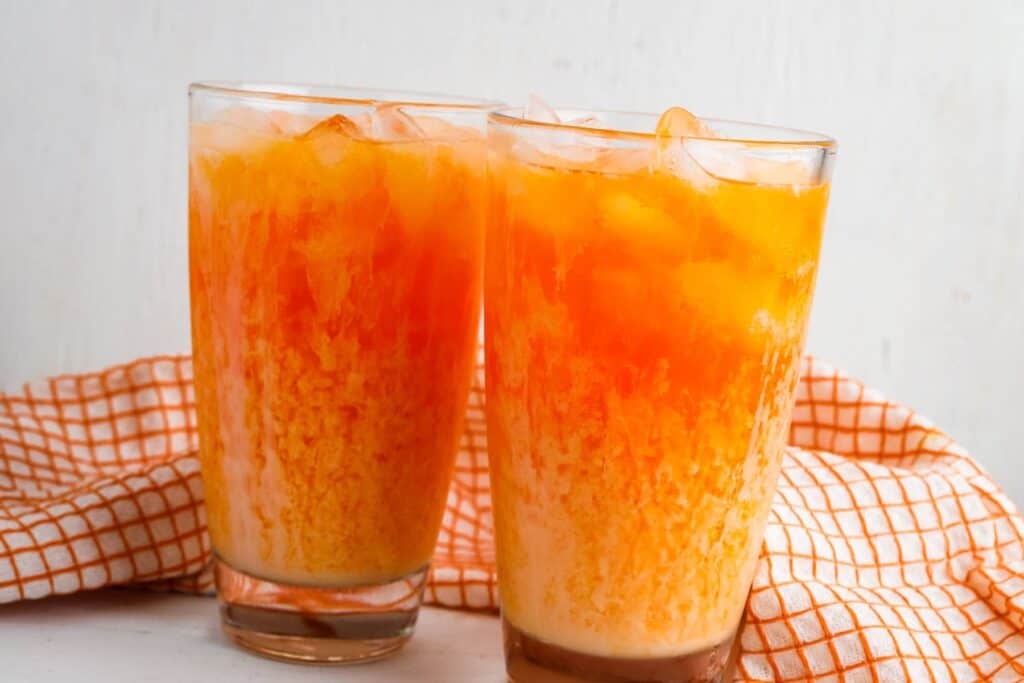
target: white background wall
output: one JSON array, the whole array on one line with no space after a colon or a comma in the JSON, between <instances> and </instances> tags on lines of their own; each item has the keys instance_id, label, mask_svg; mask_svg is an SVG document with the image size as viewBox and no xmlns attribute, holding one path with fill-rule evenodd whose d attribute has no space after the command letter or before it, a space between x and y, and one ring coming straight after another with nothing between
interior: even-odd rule
<instances>
[{"instance_id":1,"label":"white background wall","mask_svg":"<svg viewBox=\"0 0 1024 683\"><path fill-rule=\"evenodd\" d=\"M45 374L95 369L141 355L188 350L186 242L186 85L196 79L267 79L439 90L517 100L534 90L555 103L657 111L677 102L700 114L786 124L832 133L841 145L809 349L930 416L977 455L1018 502L1024 502L1024 382L1024 3L1014 0L979 2L602 2L591 0L420 2L209 2L70 2L0 0L0 388Z\"/></svg>"}]
</instances>

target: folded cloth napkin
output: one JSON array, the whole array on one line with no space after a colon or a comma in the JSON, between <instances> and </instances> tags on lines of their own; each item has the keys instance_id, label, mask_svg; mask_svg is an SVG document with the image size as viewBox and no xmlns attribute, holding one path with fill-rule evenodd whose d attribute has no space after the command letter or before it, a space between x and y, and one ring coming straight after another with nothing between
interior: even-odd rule
<instances>
[{"instance_id":1,"label":"folded cloth napkin","mask_svg":"<svg viewBox=\"0 0 1024 683\"><path fill-rule=\"evenodd\" d=\"M1024 681L1024 518L968 453L928 421L821 362L809 358L804 361L788 449L748 607L738 674L739 680L904 681ZM148 358L93 374L59 377L26 385L20 394L0 394L0 603L122 583L190 591L208 591L212 584L198 464L191 363L188 357ZM427 602L452 607L494 609L497 605L483 407L483 372L478 370L447 510L426 595Z\"/></svg>"}]
</instances>

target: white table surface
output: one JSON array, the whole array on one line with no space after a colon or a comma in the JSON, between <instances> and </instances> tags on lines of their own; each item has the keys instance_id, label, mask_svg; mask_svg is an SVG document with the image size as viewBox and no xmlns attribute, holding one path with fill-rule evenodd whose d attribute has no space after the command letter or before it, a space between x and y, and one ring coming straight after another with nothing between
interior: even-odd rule
<instances>
[{"instance_id":1,"label":"white table surface","mask_svg":"<svg viewBox=\"0 0 1024 683\"><path fill-rule=\"evenodd\" d=\"M218 683L300 682L381 683L504 683L500 625L497 617L435 608L423 609L413 639L394 656L380 662L346 667L320 667L281 663L251 655L232 645L220 632L216 604L213 598L125 591L101 591L0 606L0 680L5 682L48 683L71 681L78 683L175 683L210 681Z\"/></svg>"}]
</instances>

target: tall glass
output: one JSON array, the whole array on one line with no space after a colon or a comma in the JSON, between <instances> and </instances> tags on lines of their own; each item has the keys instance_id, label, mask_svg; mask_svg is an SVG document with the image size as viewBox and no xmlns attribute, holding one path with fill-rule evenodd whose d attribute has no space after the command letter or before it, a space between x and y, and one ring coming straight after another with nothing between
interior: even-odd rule
<instances>
[{"instance_id":1,"label":"tall glass","mask_svg":"<svg viewBox=\"0 0 1024 683\"><path fill-rule=\"evenodd\" d=\"M835 142L817 134L721 121L704 121L716 137L654 135L656 116L602 112L560 112L567 124L528 120L519 110L502 110L489 115L490 185L485 304L488 439L508 677L517 682L569 681L664 682L727 680L783 454L811 304Z\"/></svg>"},{"instance_id":2,"label":"tall glass","mask_svg":"<svg viewBox=\"0 0 1024 683\"><path fill-rule=\"evenodd\" d=\"M190 88L189 232L193 346L202 467L209 528L217 560L217 581L223 628L239 645L269 656L320 663L375 659L400 647L412 633L443 512L472 372L480 302L485 194L485 102L412 93L300 86L197 84Z\"/></svg>"}]
</instances>

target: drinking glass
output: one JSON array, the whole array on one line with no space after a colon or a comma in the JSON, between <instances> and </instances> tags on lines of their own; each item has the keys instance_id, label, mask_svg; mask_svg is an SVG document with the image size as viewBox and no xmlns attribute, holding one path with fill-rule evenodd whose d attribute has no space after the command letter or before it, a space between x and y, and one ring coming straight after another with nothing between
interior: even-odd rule
<instances>
[{"instance_id":1,"label":"drinking glass","mask_svg":"<svg viewBox=\"0 0 1024 683\"><path fill-rule=\"evenodd\" d=\"M237 644L268 656L316 662L342 662L379 658L399 648L411 635L443 513L474 362L479 317L485 205L485 118L489 103L465 98L347 88L201 82L190 87L189 232L192 331L201 463L223 629Z\"/></svg>"},{"instance_id":2,"label":"drinking glass","mask_svg":"<svg viewBox=\"0 0 1024 683\"><path fill-rule=\"evenodd\" d=\"M814 286L836 143L824 135L749 124L704 119L699 134L658 134L654 115L561 110L560 121L530 119L520 110L496 110L489 115L489 217L485 279L485 315L488 440L507 673L521 683L588 681L663 682L727 680L783 455Z\"/></svg>"}]
</instances>

